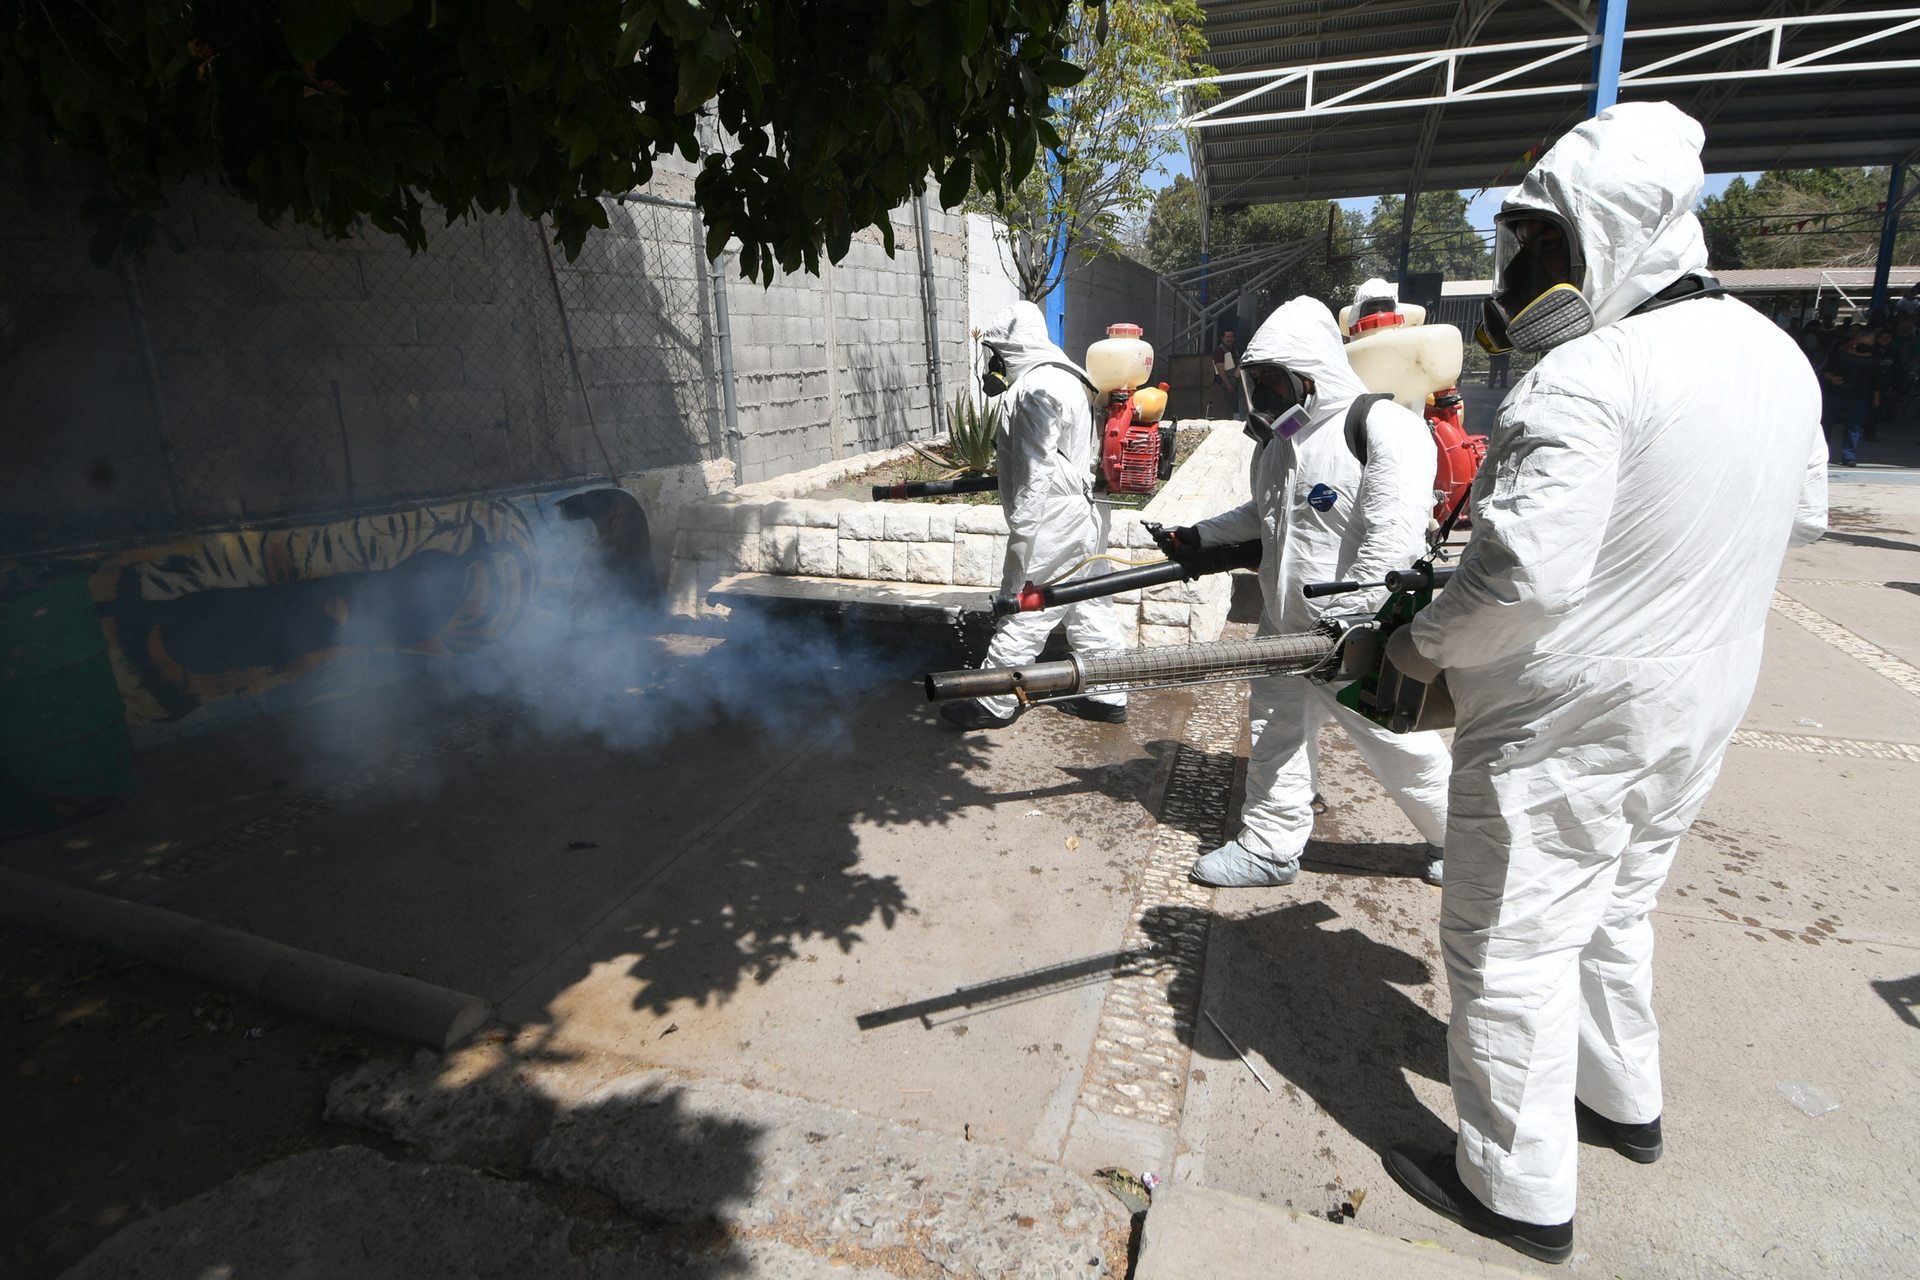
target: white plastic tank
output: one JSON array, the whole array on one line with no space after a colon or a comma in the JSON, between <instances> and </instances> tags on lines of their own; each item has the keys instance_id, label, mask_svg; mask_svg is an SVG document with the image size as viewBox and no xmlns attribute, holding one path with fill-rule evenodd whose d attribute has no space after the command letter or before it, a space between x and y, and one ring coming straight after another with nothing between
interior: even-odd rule
<instances>
[{"instance_id":1,"label":"white plastic tank","mask_svg":"<svg viewBox=\"0 0 1920 1280\"><path fill-rule=\"evenodd\" d=\"M1095 386L1103 394L1120 388L1133 389L1149 382L1153 360L1152 347L1141 338L1143 330L1139 325L1117 323L1107 327L1108 337L1091 345L1086 351L1085 366Z\"/></svg>"},{"instance_id":2,"label":"white plastic tank","mask_svg":"<svg viewBox=\"0 0 1920 1280\"><path fill-rule=\"evenodd\" d=\"M1344 350L1354 371L1370 392L1391 392L1397 403L1415 412L1424 412L1428 395L1457 385L1463 363L1463 341L1459 330L1451 324L1397 324L1371 330L1347 344Z\"/></svg>"}]
</instances>

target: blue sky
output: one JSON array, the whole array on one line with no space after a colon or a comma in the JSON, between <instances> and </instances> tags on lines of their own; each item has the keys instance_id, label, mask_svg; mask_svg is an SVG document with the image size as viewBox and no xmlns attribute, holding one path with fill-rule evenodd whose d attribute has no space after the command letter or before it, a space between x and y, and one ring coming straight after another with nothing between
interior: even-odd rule
<instances>
[{"instance_id":1,"label":"blue sky","mask_svg":"<svg viewBox=\"0 0 1920 1280\"><path fill-rule=\"evenodd\" d=\"M1489 190L1470 202L1469 217L1472 226L1489 231L1508 186ZM1176 175L1188 175L1191 171L1186 154L1182 151L1169 156L1158 170L1148 177L1149 185L1156 189L1171 183ZM1758 180L1759 173L1734 174L1708 174L1705 189L1707 195L1720 195L1736 176L1745 177L1750 184ZM1364 211L1372 207L1375 199L1367 197L1337 201L1343 208Z\"/></svg>"}]
</instances>

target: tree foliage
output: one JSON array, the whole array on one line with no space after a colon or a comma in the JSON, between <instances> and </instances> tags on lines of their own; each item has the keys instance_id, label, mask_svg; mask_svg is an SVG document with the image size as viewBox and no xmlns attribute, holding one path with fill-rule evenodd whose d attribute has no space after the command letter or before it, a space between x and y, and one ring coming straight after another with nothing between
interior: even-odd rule
<instances>
[{"instance_id":1,"label":"tree foliage","mask_svg":"<svg viewBox=\"0 0 1920 1280\"><path fill-rule=\"evenodd\" d=\"M1766 171L1753 185L1736 176L1722 195L1703 198L1696 210L1705 230L1712 267L1717 269L1807 267L1843 268L1872 266L1877 257L1890 172L1888 168ZM1896 240L1894 263L1904 266L1920 262L1920 215L1908 214L1902 226L1909 229Z\"/></svg>"},{"instance_id":2,"label":"tree foliage","mask_svg":"<svg viewBox=\"0 0 1920 1280\"><path fill-rule=\"evenodd\" d=\"M1362 230L1361 217L1322 200L1214 208L1208 238L1210 257L1220 259L1242 249L1324 235L1333 227L1333 252L1315 254L1259 287L1257 292L1272 306L1301 294L1318 297L1336 311L1351 300L1352 289L1359 279L1347 250ZM1200 265L1198 187L1183 174L1160 191L1146 224L1146 250L1149 264L1162 273L1173 273ZM1216 299L1240 287L1260 269L1219 271L1209 277L1209 294Z\"/></svg>"},{"instance_id":3,"label":"tree foliage","mask_svg":"<svg viewBox=\"0 0 1920 1280\"><path fill-rule=\"evenodd\" d=\"M1154 198L1145 177L1181 147L1179 134L1164 127L1178 118L1179 104L1159 91L1167 81L1209 71L1198 61L1206 49L1198 0L1111 0L1101 18L1090 8L1075 7L1065 28L1065 58L1086 70L1085 79L1057 94L1053 121L1062 143L1057 152L1041 154L1031 171L992 201L978 200L972 207L998 215L1023 296L1037 303L1048 295L1076 255L1083 260L1120 249L1125 225L1148 208Z\"/></svg>"},{"instance_id":4,"label":"tree foliage","mask_svg":"<svg viewBox=\"0 0 1920 1280\"><path fill-rule=\"evenodd\" d=\"M1409 268L1410 273L1440 272L1447 280L1487 279L1491 273L1491 254L1488 245L1471 226L1467 216L1468 200L1458 192L1436 191L1422 194L1418 202L1410 241ZM1358 256L1364 276L1397 279L1405 200L1398 195L1379 196L1367 219Z\"/></svg>"},{"instance_id":5,"label":"tree foliage","mask_svg":"<svg viewBox=\"0 0 1920 1280\"><path fill-rule=\"evenodd\" d=\"M0 35L0 138L15 146L35 132L101 161L115 209L150 217L171 187L192 180L219 181L256 205L268 223L287 215L341 238L362 219L420 249L429 203L452 219L516 207L528 217L549 215L570 257L606 215L598 198L646 184L660 155L703 156L695 122L710 111L725 136L721 149L705 155L695 186L712 256L737 237L744 276L763 279L845 255L853 232L878 224L891 247L890 211L936 176L949 207L971 189L1016 189L1046 149L1062 143L1049 121L1050 99L1082 78L1065 55L1071 0L313 0L38 0L13 6ZM126 225L101 228L103 246L124 236Z\"/></svg>"}]
</instances>

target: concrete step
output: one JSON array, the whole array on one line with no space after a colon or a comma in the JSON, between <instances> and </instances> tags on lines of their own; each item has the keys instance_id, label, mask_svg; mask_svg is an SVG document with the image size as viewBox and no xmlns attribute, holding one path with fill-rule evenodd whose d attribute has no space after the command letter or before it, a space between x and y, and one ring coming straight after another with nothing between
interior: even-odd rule
<instances>
[{"instance_id":1,"label":"concrete step","mask_svg":"<svg viewBox=\"0 0 1920 1280\"><path fill-rule=\"evenodd\" d=\"M816 1256L908 1275L932 1265L959 1276L1103 1277L1125 1267L1128 1220L1117 1199L1063 1168L1028 1156L777 1093L657 1070L630 1073L590 1087L565 1074L505 1066L472 1074L424 1051L411 1066L372 1061L335 1081L328 1093L327 1119L370 1129L442 1159L533 1176L546 1184L583 1188L616 1201L633 1219L684 1229L719 1227L732 1239L781 1241Z\"/></svg>"},{"instance_id":2,"label":"concrete step","mask_svg":"<svg viewBox=\"0 0 1920 1280\"><path fill-rule=\"evenodd\" d=\"M410 1064L375 1059L336 1079L329 1088L325 1119L372 1131L418 1153L412 1162L352 1146L288 1157L120 1231L70 1273L72 1280L127 1276L198 1280L211 1275L528 1276L586 1280L672 1275L754 1280L824 1280L828 1275L1106 1280L1125 1271L1131 1221L1118 1199L1067 1170L1030 1156L768 1091L651 1069L600 1080L540 1061L513 1061L476 1047L445 1057L423 1049Z\"/></svg>"},{"instance_id":3,"label":"concrete step","mask_svg":"<svg viewBox=\"0 0 1920 1280\"><path fill-rule=\"evenodd\" d=\"M1373 1280L1390 1276L1400 1280L1461 1280L1466 1277L1517 1277L1532 1274L1461 1256L1437 1245L1419 1244L1378 1235L1358 1226L1340 1226L1311 1215L1197 1186L1164 1184L1152 1197L1133 1280L1280 1280L1285 1277L1311 1277L1315 1280Z\"/></svg>"}]
</instances>

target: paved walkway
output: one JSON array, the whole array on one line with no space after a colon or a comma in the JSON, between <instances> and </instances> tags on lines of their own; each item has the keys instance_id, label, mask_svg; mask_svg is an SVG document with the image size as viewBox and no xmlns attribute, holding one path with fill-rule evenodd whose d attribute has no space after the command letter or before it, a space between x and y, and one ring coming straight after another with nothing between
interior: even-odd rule
<instances>
[{"instance_id":1,"label":"paved walkway","mask_svg":"<svg viewBox=\"0 0 1920 1280\"><path fill-rule=\"evenodd\" d=\"M557 1116L653 1071L735 1098L779 1097L961 1148L983 1143L1066 1187L1110 1164L1524 1270L1532 1265L1430 1217L1383 1178L1378 1153L1395 1140L1445 1141L1453 1125L1443 1046L1447 1002L1417 838L1335 731L1322 742L1324 814L1297 886L1206 894L1179 879L1185 858L1227 832L1243 692L1233 686L1139 697L1128 726L1092 726L1044 709L1004 732L958 736L929 713L909 678L920 656L845 650L793 656L685 636L667 640L646 683L601 687L576 674L532 701L407 701L398 691L150 754L151 785L132 805L49 839L8 846L8 863L486 996L504 1020L468 1051L423 1063L408 1096L445 1115L480 1097L500 1144L464 1152L413 1132L420 1152L501 1170L531 1196L550 1180L606 1190L575 1165L534 1158ZM1909 1164L1920 1139L1920 941L1910 900L1920 737L1920 489L1848 483L1827 540L1790 557L1773 613L1766 673L1711 805L1684 846L1660 914L1659 1000L1667 1041L1669 1157L1648 1169L1587 1148L1574 1276L1896 1274L1908 1268L1919 1218ZM839 1245L829 1212L814 1235L756 1238L739 1274L801 1274ZM318 1164L205 1202L204 1221L276 1220L256 1207L311 1191ZM760 1148L713 1103L686 1133L711 1132L746 1187ZM868 1235L840 1260L911 1276L930 1254ZM1125 1266L1125 1215L1105 1205L1101 1266ZM513 1196L507 1211L564 1233L583 1230ZM852 1163L834 1173L848 1189L894 1174ZM1201 1014L1204 1009L1246 1050L1269 1093ZM660 708L637 735L626 697ZM488 1194L450 1181L446 1195L482 1206ZM822 1134L790 1116L755 1130ZM1824 1095L1839 1107L1812 1116L1796 1105Z\"/></svg>"}]
</instances>

